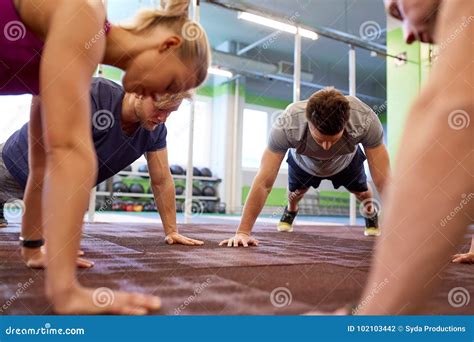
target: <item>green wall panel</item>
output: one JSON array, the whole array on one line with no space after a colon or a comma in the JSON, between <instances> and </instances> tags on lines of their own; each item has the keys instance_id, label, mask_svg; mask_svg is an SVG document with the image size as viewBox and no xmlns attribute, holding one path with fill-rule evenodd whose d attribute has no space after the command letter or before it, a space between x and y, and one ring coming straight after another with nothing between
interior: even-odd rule
<instances>
[{"instance_id":1,"label":"green wall panel","mask_svg":"<svg viewBox=\"0 0 474 342\"><path fill-rule=\"evenodd\" d=\"M287 189L285 188L273 188L268 197L265 203L266 206L285 206L287 203ZM242 189L242 205L244 204L248 196L250 190L250 186L244 186Z\"/></svg>"},{"instance_id":2,"label":"green wall panel","mask_svg":"<svg viewBox=\"0 0 474 342\"><path fill-rule=\"evenodd\" d=\"M401 27L387 33L387 52L391 55L398 55L406 51L408 62L402 65L396 65L395 58L387 58L387 118L388 140L388 147L391 158L393 159L400 144L401 135L409 109L413 101L419 92L420 84L420 44L416 43L409 45L405 44Z\"/></svg>"},{"instance_id":3,"label":"green wall panel","mask_svg":"<svg viewBox=\"0 0 474 342\"><path fill-rule=\"evenodd\" d=\"M103 73L103 77L112 80L119 82L121 82L122 78L122 77L124 73L121 69L107 65L103 65L102 69Z\"/></svg>"},{"instance_id":4,"label":"green wall panel","mask_svg":"<svg viewBox=\"0 0 474 342\"><path fill-rule=\"evenodd\" d=\"M284 109L292 102L290 101L284 100L267 97L260 96L248 93L246 93L245 96L245 101L246 103L268 107L280 109Z\"/></svg>"}]
</instances>

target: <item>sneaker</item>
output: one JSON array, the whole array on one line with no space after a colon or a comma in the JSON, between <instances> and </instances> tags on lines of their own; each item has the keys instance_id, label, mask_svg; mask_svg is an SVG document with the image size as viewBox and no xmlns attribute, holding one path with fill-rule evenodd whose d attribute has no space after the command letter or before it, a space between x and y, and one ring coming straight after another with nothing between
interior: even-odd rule
<instances>
[{"instance_id":1,"label":"sneaker","mask_svg":"<svg viewBox=\"0 0 474 342\"><path fill-rule=\"evenodd\" d=\"M370 227L366 227L364 230L364 235L367 236L380 236L381 234L380 228Z\"/></svg>"},{"instance_id":2,"label":"sneaker","mask_svg":"<svg viewBox=\"0 0 474 342\"><path fill-rule=\"evenodd\" d=\"M377 212L371 217L366 217L365 220L365 226L364 235L367 236L380 236L381 232L379 227L378 224L378 214Z\"/></svg>"},{"instance_id":3,"label":"sneaker","mask_svg":"<svg viewBox=\"0 0 474 342\"><path fill-rule=\"evenodd\" d=\"M283 232L292 232L293 230L293 222L298 212L299 211L293 212L288 211L288 207L286 206L284 210L284 212L277 226L278 231Z\"/></svg>"}]
</instances>

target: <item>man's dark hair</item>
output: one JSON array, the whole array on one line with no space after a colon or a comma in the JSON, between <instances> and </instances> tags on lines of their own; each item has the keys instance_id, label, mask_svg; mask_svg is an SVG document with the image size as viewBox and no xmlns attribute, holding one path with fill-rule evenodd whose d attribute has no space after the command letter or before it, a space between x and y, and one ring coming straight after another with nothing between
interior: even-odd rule
<instances>
[{"instance_id":1,"label":"man's dark hair","mask_svg":"<svg viewBox=\"0 0 474 342\"><path fill-rule=\"evenodd\" d=\"M350 104L346 97L341 92L331 87L327 87L313 94L309 99L306 110L306 118L319 132L325 135L335 135L339 133L344 129L345 125L349 119L350 111Z\"/></svg>"}]
</instances>

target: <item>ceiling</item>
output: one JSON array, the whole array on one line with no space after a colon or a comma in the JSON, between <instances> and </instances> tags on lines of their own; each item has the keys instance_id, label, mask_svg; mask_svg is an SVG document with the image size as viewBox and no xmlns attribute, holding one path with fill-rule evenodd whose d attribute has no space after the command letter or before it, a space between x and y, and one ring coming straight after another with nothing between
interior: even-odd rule
<instances>
[{"instance_id":1,"label":"ceiling","mask_svg":"<svg viewBox=\"0 0 474 342\"><path fill-rule=\"evenodd\" d=\"M309 27L323 27L343 32L361 38L367 25L376 29L376 35L370 38L372 42L385 45L386 17L382 0L260 0L256 1L242 0L222 0L220 2L251 9L263 15L271 15L302 24ZM323 37L315 41L303 37L302 44L302 70L313 75L313 83L324 85L331 85L348 90L348 46L344 43ZM274 30L263 26L237 19L237 11L230 10L202 1L201 6L201 23L208 34L212 47L216 49L229 42L234 48L234 52L271 34ZM371 56L370 51L356 48L357 81L357 93L373 96L385 100L386 66L385 58ZM294 35L287 33L282 33L246 53L242 57L275 64L281 61L293 62L294 44ZM108 0L109 18L113 21L120 21L134 14L139 7L148 7L158 1L155 0ZM268 96L276 96L291 99L291 84L256 78L247 81L248 86L252 87L255 92L265 91ZM311 94L314 90L308 87L302 87L302 96ZM211 77L209 82L216 81Z\"/></svg>"}]
</instances>

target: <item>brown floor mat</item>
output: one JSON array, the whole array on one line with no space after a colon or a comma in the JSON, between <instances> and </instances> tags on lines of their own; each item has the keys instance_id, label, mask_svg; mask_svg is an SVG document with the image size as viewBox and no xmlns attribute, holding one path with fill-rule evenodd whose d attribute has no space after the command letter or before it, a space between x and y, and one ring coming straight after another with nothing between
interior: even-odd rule
<instances>
[{"instance_id":1,"label":"brown floor mat","mask_svg":"<svg viewBox=\"0 0 474 342\"><path fill-rule=\"evenodd\" d=\"M169 246L164 243L161 226L145 224L90 224L86 226L82 245L87 257L97 264L92 270L79 270L79 277L82 284L95 287L106 286L111 288L158 294L163 300L163 308L158 314L174 315L205 314L219 315L264 314L300 314L313 309L332 310L358 299L366 282L374 239L364 237L361 227L351 228L340 226L296 226L294 233L278 233L273 226L257 226L255 234L262 244L256 248L228 248L218 247L218 242L231 236L235 226L194 224L181 226L180 231L190 237L205 240L205 245L201 247ZM18 226L0 230L0 314L52 314L43 292L43 271L31 270L25 267L20 259L18 249ZM429 301L425 314L474 314L474 299L466 305L456 309L448 303L448 292L455 287L463 287L474 296L474 265L447 264L439 275L442 280L441 286ZM467 250L469 242L467 237L462 249Z\"/></svg>"}]
</instances>

